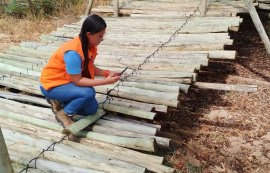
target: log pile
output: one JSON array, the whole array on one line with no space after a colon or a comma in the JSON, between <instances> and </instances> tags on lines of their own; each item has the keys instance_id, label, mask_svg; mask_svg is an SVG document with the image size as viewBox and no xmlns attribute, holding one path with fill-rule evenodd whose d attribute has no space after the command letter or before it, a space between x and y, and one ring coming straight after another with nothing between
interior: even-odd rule
<instances>
[{"instance_id":1,"label":"log pile","mask_svg":"<svg viewBox=\"0 0 270 173\"><path fill-rule=\"evenodd\" d=\"M270 0L257 0L258 2L258 7L256 8L266 10L270 10Z\"/></svg>"},{"instance_id":2,"label":"log pile","mask_svg":"<svg viewBox=\"0 0 270 173\"><path fill-rule=\"evenodd\" d=\"M120 84L117 90L112 91L113 100L105 102L107 91L116 85L110 85L94 87L97 93L96 97L99 104L99 111L93 116L83 117L76 114L75 119L80 126L66 129L74 138L56 144L54 152L48 151L37 160L37 168L34 172L62 171L71 172L144 172L148 170L155 172L175 172L174 169L162 165L164 158L152 155L159 148L171 148L172 139L160 137L156 135L161 126L151 123L157 112L167 112L168 107L180 108L180 92L188 94L191 86L200 88L243 91L247 90L251 92L256 91L256 86L239 86L220 84L208 84L196 82L198 77L197 73L203 66L207 66L209 59L228 59L233 60L236 56L236 51L223 50L225 45L232 45L233 41L228 34L228 30L237 31L241 23L242 19L231 14L245 9L239 1L233 1L235 7L214 3L213 4L205 18L194 16L188 21L176 10L191 14L195 9L199 1L186 1L189 3L181 3L177 0L148 1L121 1L122 10L128 11L130 16L118 18L104 17L107 24L107 35L102 43L98 47L98 55L94 64L100 68L120 71L126 67L130 67L121 78L123 79L133 71L150 55L149 62L144 65ZM50 109L50 105L46 102L39 88L39 79L41 70L47 63L51 55L62 43L71 39L79 34L82 22L86 16L82 16L82 20L71 25L66 25L47 35L41 35L41 42L23 42L18 46L13 46L5 52L0 54L0 85L36 95L30 96L0 91L0 123L16 173L24 168L28 161L37 156L52 143L60 141L63 137L62 133L64 129L57 123ZM100 7L94 10L110 11L111 7ZM156 52L157 48L170 39L170 41ZM180 28L179 32L171 39L172 34ZM146 151L152 154L143 154L137 150ZM214 9L220 10L218 16ZM169 14L167 9L172 9ZM126 117L114 114L118 113ZM35 166L31 162L29 166Z\"/></svg>"},{"instance_id":3,"label":"log pile","mask_svg":"<svg viewBox=\"0 0 270 173\"><path fill-rule=\"evenodd\" d=\"M201 0L187 1L187 0L183 3L179 3L179 1L171 0L164 0L160 1L146 0L142 1L134 0L127 0L129 1L120 0L119 11L120 15L127 16L153 16L157 17L158 16L163 17L161 16L172 17L180 17L188 12L192 11L197 7ZM245 4L241 1L234 1L222 0L216 1L212 0L208 0L206 16L236 16L237 13L248 13L247 9L245 8ZM105 13L113 14L113 3L111 3L110 6L101 6L92 9L92 12ZM254 2L254 6L258 6L258 3ZM195 14L200 15L199 11Z\"/></svg>"}]
</instances>

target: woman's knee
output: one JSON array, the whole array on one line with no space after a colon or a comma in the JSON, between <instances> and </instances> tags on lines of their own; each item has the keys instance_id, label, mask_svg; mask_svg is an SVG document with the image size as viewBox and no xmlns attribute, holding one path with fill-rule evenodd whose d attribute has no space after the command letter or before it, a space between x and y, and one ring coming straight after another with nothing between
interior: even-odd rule
<instances>
[{"instance_id":1,"label":"woman's knee","mask_svg":"<svg viewBox=\"0 0 270 173\"><path fill-rule=\"evenodd\" d=\"M85 100L91 100L95 98L96 93L94 89L95 88L89 87L85 87L82 92L83 92L83 97L87 99Z\"/></svg>"},{"instance_id":2,"label":"woman's knee","mask_svg":"<svg viewBox=\"0 0 270 173\"><path fill-rule=\"evenodd\" d=\"M96 113L98 109L98 104L95 98L94 100L93 100L88 104L83 107L85 108L83 108L79 111L78 112L79 114L86 115L91 115Z\"/></svg>"}]
</instances>

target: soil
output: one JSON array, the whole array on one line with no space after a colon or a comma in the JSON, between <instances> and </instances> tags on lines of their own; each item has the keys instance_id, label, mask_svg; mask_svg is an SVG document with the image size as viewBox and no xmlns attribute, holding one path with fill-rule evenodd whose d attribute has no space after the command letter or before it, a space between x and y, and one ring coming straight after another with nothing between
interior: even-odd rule
<instances>
[{"instance_id":1,"label":"soil","mask_svg":"<svg viewBox=\"0 0 270 173\"><path fill-rule=\"evenodd\" d=\"M262 85L258 85L258 92L240 92L191 89L190 94L181 96L181 106L180 110L171 109L167 115L161 113L156 120L163 128L162 136L170 136L175 135L175 139L179 147L171 150L160 151L161 154L166 153L166 164L176 168L180 172L190 172L216 173L220 172L239 173L270 172L270 125L269 121L270 115L270 106L269 102L270 90L270 86L268 82L270 78L270 59L263 44L249 15L240 15L243 20L238 32L230 32L230 35L234 42L233 46L226 47L227 50L236 50L238 54L235 60L211 60L209 66L201 70L213 72L216 75L199 75L199 81L203 82L222 83L228 80L229 75L258 80L266 82ZM266 12L261 12L260 17L268 35L270 34L270 22ZM229 84L254 85L254 83L248 83L244 80L230 80Z\"/></svg>"},{"instance_id":2,"label":"soil","mask_svg":"<svg viewBox=\"0 0 270 173\"><path fill-rule=\"evenodd\" d=\"M181 107L179 110L170 108L168 114L158 113L155 123L162 125L162 131L158 135L169 137L173 139L171 143L172 148L170 150L160 149L157 154L165 156L165 165L176 168L178 172L184 172L195 173L199 172L208 173L216 173L220 172L237 173L269 172L270 168L270 128L269 117L270 107L269 103L270 89L266 82L264 85L258 85L258 92L244 92L220 91L204 90L192 88L189 94L181 94ZM231 38L234 39L234 45L225 48L229 50L236 50L238 54L235 60L211 60L209 66L201 70L213 72L219 75L199 75L199 81L206 82L210 82L225 83L226 75L230 75L259 80L268 82L270 78L269 67L270 69L270 59L258 34L249 15L240 15L244 19L238 32L230 32ZM79 19L74 17L63 20L48 19L41 21L35 21L23 19L4 18L0 19L0 51L6 50L12 45L17 45L23 41L39 41L40 34L47 34L64 24L69 24ZM260 16L267 33L270 33L270 23L264 12ZM253 83L242 82L241 80L230 80L231 84L247 84L252 85Z\"/></svg>"}]
</instances>

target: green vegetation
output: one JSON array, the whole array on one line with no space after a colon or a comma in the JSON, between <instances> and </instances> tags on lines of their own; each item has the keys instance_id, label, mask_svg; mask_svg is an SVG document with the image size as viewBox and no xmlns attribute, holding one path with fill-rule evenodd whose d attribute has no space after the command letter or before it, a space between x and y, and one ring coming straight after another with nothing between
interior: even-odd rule
<instances>
[{"instance_id":1,"label":"green vegetation","mask_svg":"<svg viewBox=\"0 0 270 173\"><path fill-rule=\"evenodd\" d=\"M194 165L189 162L187 163L188 171L190 173L200 173L201 171L201 170L200 166L198 166Z\"/></svg>"},{"instance_id":2,"label":"green vegetation","mask_svg":"<svg viewBox=\"0 0 270 173\"><path fill-rule=\"evenodd\" d=\"M76 6L81 4L85 2L86 1L80 0L18 0L4 1L2 0L0 9L1 11L1 15L6 15L13 16L17 18L23 18L27 17L34 18L42 18L50 16L59 16L63 11L70 10Z\"/></svg>"}]
</instances>

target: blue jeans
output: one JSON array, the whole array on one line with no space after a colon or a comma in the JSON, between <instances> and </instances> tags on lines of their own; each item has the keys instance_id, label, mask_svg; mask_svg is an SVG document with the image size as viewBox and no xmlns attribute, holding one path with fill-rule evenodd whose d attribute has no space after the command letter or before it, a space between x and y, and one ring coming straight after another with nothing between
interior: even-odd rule
<instances>
[{"instance_id":1,"label":"blue jeans","mask_svg":"<svg viewBox=\"0 0 270 173\"><path fill-rule=\"evenodd\" d=\"M55 87L47 91L41 85L40 87L41 91L44 95L46 97L50 99L58 101L62 104L64 108L64 112L68 114L72 114L76 113L82 115L90 115L96 113L98 108L98 104L95 98L95 91L93 87L81 87L76 85L71 82L67 84Z\"/></svg>"}]
</instances>

